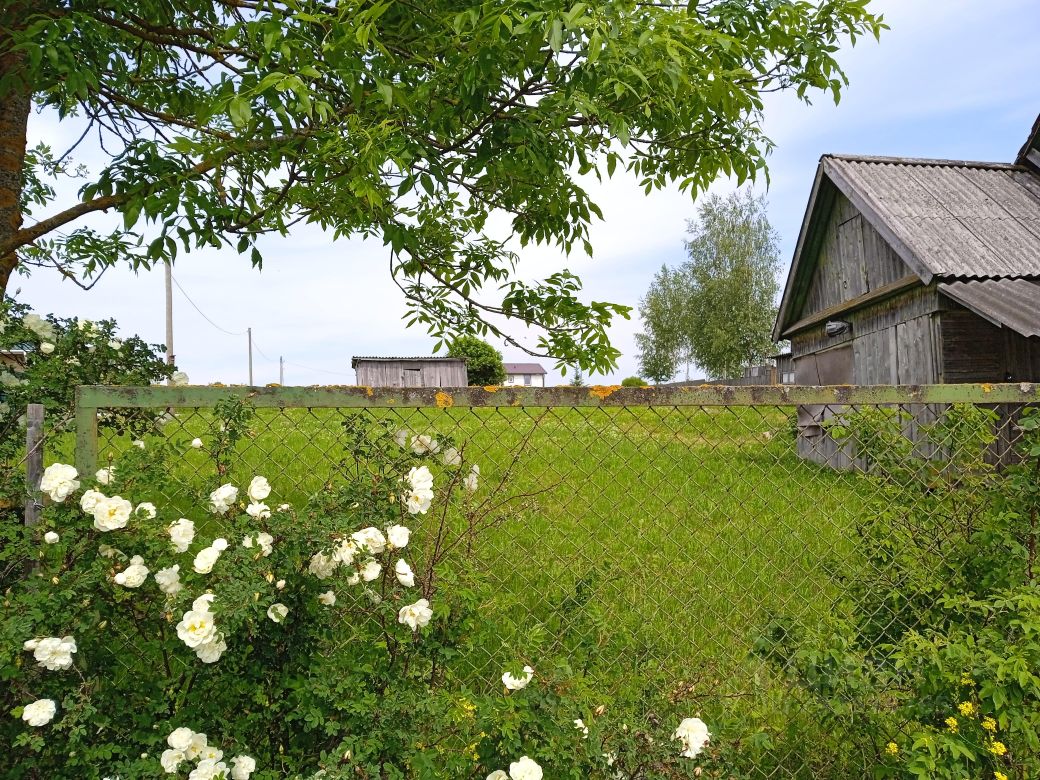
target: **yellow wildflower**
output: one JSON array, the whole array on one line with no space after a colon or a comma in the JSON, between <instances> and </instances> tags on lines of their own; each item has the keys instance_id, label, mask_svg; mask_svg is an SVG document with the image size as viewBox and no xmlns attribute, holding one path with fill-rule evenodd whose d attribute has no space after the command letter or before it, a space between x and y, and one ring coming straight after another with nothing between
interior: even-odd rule
<instances>
[{"instance_id":1,"label":"yellow wildflower","mask_svg":"<svg viewBox=\"0 0 1040 780\"><path fill-rule=\"evenodd\" d=\"M1003 742L997 741L993 741L988 748L991 753L998 756L1003 756L1007 751L1007 749Z\"/></svg>"},{"instance_id":2,"label":"yellow wildflower","mask_svg":"<svg viewBox=\"0 0 1040 780\"><path fill-rule=\"evenodd\" d=\"M952 733L957 733L959 729L959 723L957 718L951 716L944 720L947 727L947 730Z\"/></svg>"},{"instance_id":3,"label":"yellow wildflower","mask_svg":"<svg viewBox=\"0 0 1040 780\"><path fill-rule=\"evenodd\" d=\"M963 686L970 686L968 687L974 686L974 681L969 674L963 674L959 683Z\"/></svg>"},{"instance_id":4,"label":"yellow wildflower","mask_svg":"<svg viewBox=\"0 0 1040 780\"><path fill-rule=\"evenodd\" d=\"M969 701L959 703L958 710L962 716L969 717L975 714L976 710L975 705Z\"/></svg>"},{"instance_id":5,"label":"yellow wildflower","mask_svg":"<svg viewBox=\"0 0 1040 780\"><path fill-rule=\"evenodd\" d=\"M994 780L1008 780L1008 776L1002 772L998 771L994 771Z\"/></svg>"},{"instance_id":6,"label":"yellow wildflower","mask_svg":"<svg viewBox=\"0 0 1040 780\"><path fill-rule=\"evenodd\" d=\"M997 724L994 718L987 716L982 720L981 725L984 730L991 732L995 732L997 729Z\"/></svg>"},{"instance_id":7,"label":"yellow wildflower","mask_svg":"<svg viewBox=\"0 0 1040 780\"><path fill-rule=\"evenodd\" d=\"M898 745L894 742L890 742L886 744L885 752L890 755L895 755L899 753L899 749Z\"/></svg>"}]
</instances>

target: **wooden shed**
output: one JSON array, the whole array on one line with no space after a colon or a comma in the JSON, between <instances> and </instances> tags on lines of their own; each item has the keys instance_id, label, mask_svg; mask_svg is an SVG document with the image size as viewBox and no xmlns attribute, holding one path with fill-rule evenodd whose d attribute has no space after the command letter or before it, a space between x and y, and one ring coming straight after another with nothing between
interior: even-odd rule
<instances>
[{"instance_id":1,"label":"wooden shed","mask_svg":"<svg viewBox=\"0 0 1040 780\"><path fill-rule=\"evenodd\" d=\"M1040 381L1040 119L1014 164L838 155L821 157L773 333L775 340L790 339L796 384L913 384L1022 381ZM799 410L799 447L805 456L830 461L832 448L817 440L825 435L821 425L833 409L805 407Z\"/></svg>"},{"instance_id":2,"label":"wooden shed","mask_svg":"<svg viewBox=\"0 0 1040 780\"><path fill-rule=\"evenodd\" d=\"M352 357L351 365L356 373L357 385L375 387L407 387L420 388L429 387L444 388L467 387L468 380L465 360L458 358L436 357Z\"/></svg>"}]
</instances>

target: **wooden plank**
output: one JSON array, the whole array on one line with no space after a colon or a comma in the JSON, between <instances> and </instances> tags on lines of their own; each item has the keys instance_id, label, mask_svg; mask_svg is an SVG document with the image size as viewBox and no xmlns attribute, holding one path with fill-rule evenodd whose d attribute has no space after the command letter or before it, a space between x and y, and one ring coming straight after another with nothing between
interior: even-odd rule
<instances>
[{"instance_id":1,"label":"wooden plank","mask_svg":"<svg viewBox=\"0 0 1040 780\"><path fill-rule=\"evenodd\" d=\"M44 439L44 429L45 409L43 404L27 404L26 426L26 497L24 521L26 526L35 526L38 522L42 506L39 489L43 473Z\"/></svg>"},{"instance_id":2,"label":"wooden plank","mask_svg":"<svg viewBox=\"0 0 1040 780\"><path fill-rule=\"evenodd\" d=\"M83 463L83 474L97 467L96 413L99 408L178 408L209 407L226 398L241 398L260 408L576 407L723 406L757 406L802 404L985 403L1032 403L1040 401L1040 384L1018 383L1014 384L887 386L723 386L622 388L618 386L568 387L475 387L439 390L430 388L300 387L191 386L169 387L84 386L77 388L77 464Z\"/></svg>"},{"instance_id":3,"label":"wooden plank","mask_svg":"<svg viewBox=\"0 0 1040 780\"><path fill-rule=\"evenodd\" d=\"M907 275L896 281L853 299L848 300L820 311L793 324L782 334L783 338L788 338L800 331L817 324L875 303L917 286L923 286L919 277L915 275Z\"/></svg>"}]
</instances>

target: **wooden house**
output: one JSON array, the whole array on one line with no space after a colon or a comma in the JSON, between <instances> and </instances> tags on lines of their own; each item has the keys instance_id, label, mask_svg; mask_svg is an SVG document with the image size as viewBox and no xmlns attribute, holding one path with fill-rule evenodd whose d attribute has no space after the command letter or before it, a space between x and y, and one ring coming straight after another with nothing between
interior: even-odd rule
<instances>
[{"instance_id":1,"label":"wooden house","mask_svg":"<svg viewBox=\"0 0 1040 780\"><path fill-rule=\"evenodd\" d=\"M374 357L352 357L351 365L356 373L357 385L375 387L434 388L448 388L465 387L469 384L465 360L458 358L436 357Z\"/></svg>"},{"instance_id":2,"label":"wooden house","mask_svg":"<svg viewBox=\"0 0 1040 780\"><path fill-rule=\"evenodd\" d=\"M774 329L773 338L790 340L796 384L912 384L1023 381L1040 381L1040 118L1014 163L995 163L837 155L821 157ZM821 424L832 411L824 408L799 409L799 445L807 454L829 450L812 439L823 436Z\"/></svg>"},{"instance_id":3,"label":"wooden house","mask_svg":"<svg viewBox=\"0 0 1040 780\"><path fill-rule=\"evenodd\" d=\"M506 378L503 386L524 386L545 387L546 370L538 363L504 363Z\"/></svg>"}]
</instances>

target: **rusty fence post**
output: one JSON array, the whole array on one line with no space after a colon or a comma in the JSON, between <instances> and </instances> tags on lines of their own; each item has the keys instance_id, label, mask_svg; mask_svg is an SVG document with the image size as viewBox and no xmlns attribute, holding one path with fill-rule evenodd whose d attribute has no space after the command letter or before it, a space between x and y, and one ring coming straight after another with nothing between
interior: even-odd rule
<instances>
[{"instance_id":1,"label":"rusty fence post","mask_svg":"<svg viewBox=\"0 0 1040 780\"><path fill-rule=\"evenodd\" d=\"M41 507L39 491L43 470L44 418L45 412L43 404L28 404L26 422L26 482L25 525L32 526L38 523Z\"/></svg>"}]
</instances>

